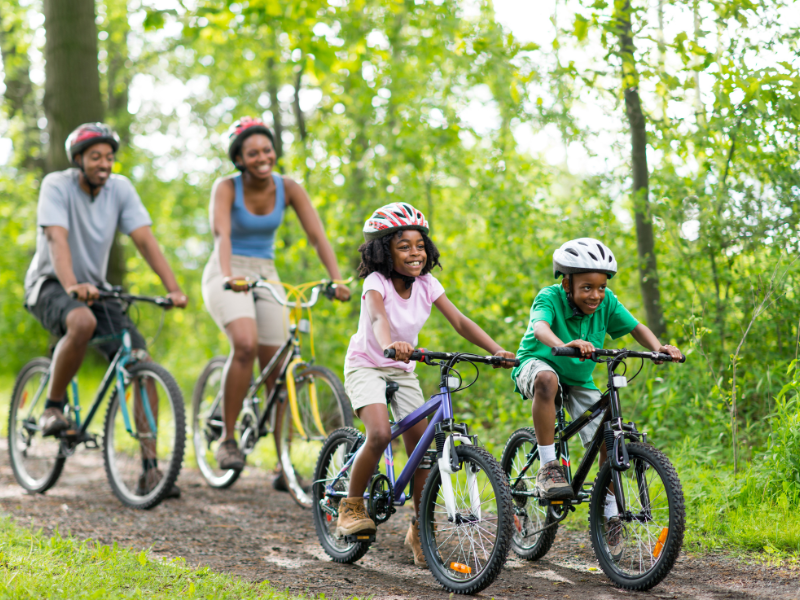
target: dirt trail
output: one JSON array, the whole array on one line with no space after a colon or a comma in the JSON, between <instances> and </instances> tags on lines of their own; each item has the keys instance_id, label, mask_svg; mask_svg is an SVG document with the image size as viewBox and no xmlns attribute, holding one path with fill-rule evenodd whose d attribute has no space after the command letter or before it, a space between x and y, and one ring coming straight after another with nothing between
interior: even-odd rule
<instances>
[{"instance_id":1,"label":"dirt trail","mask_svg":"<svg viewBox=\"0 0 800 600\"><path fill-rule=\"evenodd\" d=\"M184 557L191 566L205 566L255 581L269 580L274 586L298 593L324 594L330 598L352 597L442 599L450 597L426 570L415 567L402 541L412 512L404 507L380 529L378 541L361 561L352 566L332 563L318 544L310 512L299 509L287 495L272 491L268 474L251 469L229 490L213 490L205 485L196 471L184 471L179 481L184 495L145 513L124 508L113 496L106 481L99 452L80 451L69 460L58 485L43 496L26 495L13 479L3 439L0 448L0 512L14 516L20 523L100 541L140 549L151 548L154 556ZM800 570L753 565L724 556L694 556L685 552L666 581L648 593L625 592L613 587L598 568L586 533L561 531L547 558L533 563L510 557L502 574L480 597L492 598L565 598L609 599L629 596L663 598L700 599L734 598L739 599L775 598L800 600Z\"/></svg>"}]
</instances>

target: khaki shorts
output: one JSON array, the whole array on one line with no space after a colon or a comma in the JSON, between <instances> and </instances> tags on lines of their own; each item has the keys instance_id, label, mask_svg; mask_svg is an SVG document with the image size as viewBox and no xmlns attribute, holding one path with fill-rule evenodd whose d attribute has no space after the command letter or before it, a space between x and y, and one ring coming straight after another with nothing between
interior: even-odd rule
<instances>
[{"instance_id":1,"label":"khaki shorts","mask_svg":"<svg viewBox=\"0 0 800 600\"><path fill-rule=\"evenodd\" d=\"M345 390L352 404L354 411L371 404L386 404L386 381L393 381L399 384L399 390L395 393L392 408L396 421L401 420L423 405L425 400L416 374L396 367L375 368L367 367L345 368Z\"/></svg>"},{"instance_id":2,"label":"khaki shorts","mask_svg":"<svg viewBox=\"0 0 800 600\"><path fill-rule=\"evenodd\" d=\"M224 331L226 326L236 319L249 318L256 322L258 333L258 344L263 345L281 345L287 340L289 332L289 310L276 302L269 290L258 289L245 293L223 289L224 278L220 268L218 256L214 251L205 268L202 280L202 294L206 308L217 325ZM233 276L242 276L280 281L273 260L237 255L231 255L231 268ZM285 298L283 286L274 285L281 298Z\"/></svg>"},{"instance_id":3,"label":"khaki shorts","mask_svg":"<svg viewBox=\"0 0 800 600\"><path fill-rule=\"evenodd\" d=\"M564 397L564 405L573 420L586 411L594 404L599 401L602 395L599 390L575 386L569 386L569 394ZM534 394L534 383L537 375L542 372L547 371L554 373L558 379L558 375L550 365L537 359L530 359L523 367L516 377L517 386L526 398L532 399ZM578 432L584 447L589 447L602 419L602 413Z\"/></svg>"}]
</instances>

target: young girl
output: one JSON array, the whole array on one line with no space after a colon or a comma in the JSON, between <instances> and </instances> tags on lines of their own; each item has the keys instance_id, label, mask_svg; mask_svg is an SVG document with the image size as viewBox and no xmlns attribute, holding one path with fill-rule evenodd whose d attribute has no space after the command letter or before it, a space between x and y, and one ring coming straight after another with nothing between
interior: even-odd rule
<instances>
[{"instance_id":1,"label":"young girl","mask_svg":"<svg viewBox=\"0 0 800 600\"><path fill-rule=\"evenodd\" d=\"M392 438L385 396L386 381L396 381L400 387L395 396L393 410L398 421L424 404L425 400L409 357L416 346L418 334L429 317L432 304L438 308L462 337L492 354L513 359L515 354L505 351L477 325L461 313L447 297L441 284L430 272L439 262L439 252L428 236L428 224L422 213L407 203L394 203L376 210L366 223L363 230L366 242L359 248L362 258L358 274L364 279L358 332L351 339L345 362L345 388L355 411L366 427L367 439L352 468L347 498L340 502L336 533L343 536L376 531L376 526L366 513L363 495L383 452ZM415 565L427 566L420 543L418 524L414 517L404 542L413 552ZM410 455L427 427L427 420L423 420L403 435L406 451ZM417 470L414 477L413 500L416 515L419 511L419 503L428 470ZM396 360L384 358L383 350L395 348Z\"/></svg>"}]
</instances>

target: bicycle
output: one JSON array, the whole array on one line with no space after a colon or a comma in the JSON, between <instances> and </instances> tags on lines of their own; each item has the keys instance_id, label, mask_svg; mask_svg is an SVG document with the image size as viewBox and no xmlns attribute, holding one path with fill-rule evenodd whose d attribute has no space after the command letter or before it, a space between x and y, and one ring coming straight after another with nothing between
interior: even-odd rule
<instances>
[{"instance_id":1,"label":"bicycle","mask_svg":"<svg viewBox=\"0 0 800 600\"><path fill-rule=\"evenodd\" d=\"M86 418L82 420L77 381L73 379L67 392L65 414L71 426L57 436L41 437L38 419L44 409L47 385L51 374L51 358L36 358L25 365L16 377L9 414L8 441L11 464L17 482L31 493L44 493L57 483L67 458L82 444L88 449L102 449L106 474L114 494L129 508L148 509L158 505L171 490L179 474L183 458L185 439L185 419L183 397L175 380L165 368L148 360L145 351L131 348L131 336L126 328L118 333L93 339L89 345L97 345L116 340L122 342L101 382ZM121 301L125 314L134 302L148 302L165 309L173 305L168 298L126 294L115 288L110 291L101 290L98 301ZM98 444L98 435L87 431L109 389L113 389L108 405L103 428L102 442ZM153 488L148 490L147 471L166 465L163 475Z\"/></svg>"},{"instance_id":2,"label":"bicycle","mask_svg":"<svg viewBox=\"0 0 800 600\"><path fill-rule=\"evenodd\" d=\"M288 492L301 507L310 508L312 503L302 478L310 479L312 470L298 472L295 466L313 465L322 443L330 432L338 428L352 425L352 410L340 379L328 368L313 364L313 333L310 309L316 304L321 293L332 300L336 284L323 280L295 286L283 284L297 300L292 302L283 299L268 280L243 280L236 284L248 283L248 289L267 289L278 303L291 309L292 320L286 340L248 389L236 426L240 447L245 455L251 454L260 438L273 432L279 461ZM222 413L223 372L227 357L217 355L208 362L197 382L193 395L192 408L193 440L197 461L202 475L209 485L216 488L229 488L240 476L241 471L217 469L215 456L224 428ZM302 359L300 333L309 333L312 359L309 363ZM258 393L277 369L277 381L264 399ZM302 309L307 309L309 319L299 319ZM305 294L310 288L310 298L304 302Z\"/></svg>"},{"instance_id":3,"label":"bicycle","mask_svg":"<svg viewBox=\"0 0 800 600\"><path fill-rule=\"evenodd\" d=\"M493 356L413 350L411 359L439 367L441 375L439 393L434 395L421 407L392 426L393 440L428 416L433 415L422 437L399 476L395 478L391 442L384 451L386 474L375 472L365 494L369 515L379 526L410 498L404 491L418 467L430 469L421 499L419 521L420 539L428 566L439 583L451 593L472 594L484 589L494 581L505 562L513 529L513 509L507 481L499 465L489 452L478 446L477 437L469 434L466 423L455 423L451 395L473 385L464 385L460 374L453 368L456 363L469 362L478 371L476 363L496 365L509 361ZM359 430L345 427L333 432L325 443L318 460L312 485L315 529L325 551L335 562L352 563L364 556L375 539L375 535L336 536L339 501L347 496L350 469L366 438ZM394 382L387 382L386 397L388 405L399 386ZM395 349L386 349L383 354L389 359L395 356ZM436 450L429 449L435 440Z\"/></svg>"},{"instance_id":4,"label":"bicycle","mask_svg":"<svg viewBox=\"0 0 800 600\"><path fill-rule=\"evenodd\" d=\"M592 361L607 364L608 390L597 403L568 423L558 397L555 440L557 457L567 468L567 480L573 489L574 500L547 500L536 497L535 481L539 466L538 448L534 428L521 428L511 435L502 454L501 465L508 479L514 504L515 528L512 545L515 554L529 560L538 560L546 554L555 540L558 526L578 505L589 500L589 518L592 547L603 571L618 587L631 590L647 590L661 582L671 570L682 547L685 525L684 497L678 476L668 457L648 443L646 433L638 431L634 423L623 423L619 392L630 380L614 371L630 357L658 361L673 361L669 355L655 352L598 349L590 355ZM601 415L601 423L573 478L567 442L592 420ZM601 444L605 444L608 458L599 471L594 483L585 488L584 482L600 450ZM617 503L619 517L604 518L606 493L612 491ZM580 357L580 350L568 347L552 348L552 355ZM560 394L566 394L567 386L562 385Z\"/></svg>"}]
</instances>

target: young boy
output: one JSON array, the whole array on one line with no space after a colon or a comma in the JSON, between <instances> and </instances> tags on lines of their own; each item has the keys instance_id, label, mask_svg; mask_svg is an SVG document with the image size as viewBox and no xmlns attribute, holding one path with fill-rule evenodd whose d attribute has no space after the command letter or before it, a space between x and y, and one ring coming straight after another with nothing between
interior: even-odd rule
<instances>
[{"instance_id":1,"label":"young boy","mask_svg":"<svg viewBox=\"0 0 800 600\"><path fill-rule=\"evenodd\" d=\"M599 241L591 238L581 238L564 243L553 255L554 277L563 276L562 282L542 289L534 299L528 328L521 342L517 357L521 364L512 371L516 391L533 400L532 412L541 465L536 478L536 487L539 497L549 499L568 499L573 497L572 489L567 482L565 469L557 462L554 443L555 399L561 383L569 386L569 393L564 395L565 407L572 417L579 415L600 399L601 394L591 379L595 362L584 360L597 348L602 348L606 334L616 339L630 333L637 342L648 349L668 354L677 360L682 355L678 349L669 345L662 345L650 329L636 320L607 287L607 281L617 273L617 263L611 251ZM552 356L550 348L561 346L580 348L582 359ZM585 448L591 443L601 419L597 418L579 432ZM599 461L602 466L606 458L605 446L601 446Z\"/></svg>"}]
</instances>

